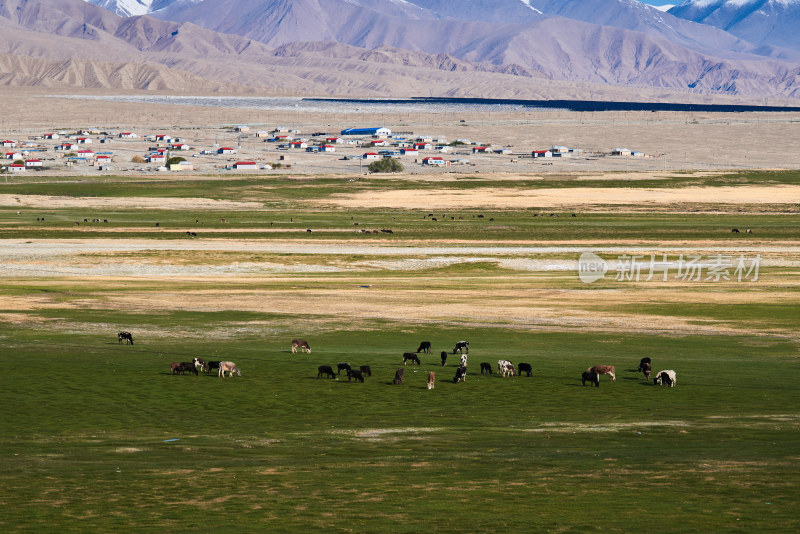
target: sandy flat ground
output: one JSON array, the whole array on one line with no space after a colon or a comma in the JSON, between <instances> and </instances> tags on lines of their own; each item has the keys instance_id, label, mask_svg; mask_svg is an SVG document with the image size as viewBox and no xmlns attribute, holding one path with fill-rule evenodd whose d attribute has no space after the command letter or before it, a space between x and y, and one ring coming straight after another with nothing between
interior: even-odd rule
<instances>
[{"instance_id":1,"label":"sandy flat ground","mask_svg":"<svg viewBox=\"0 0 800 534\"><path fill-rule=\"evenodd\" d=\"M800 202L800 186L743 186L739 187L687 187L678 189L618 188L602 189L598 188L538 189L533 190L498 188L478 188L464 191L440 190L412 190L367 192L348 195L344 194L331 196L330 203L349 208L359 208L373 206L416 209L438 208L447 209L471 207L506 208L555 207L595 205L634 204L645 206L653 204L704 203L739 204L794 204Z\"/></svg>"}]
</instances>

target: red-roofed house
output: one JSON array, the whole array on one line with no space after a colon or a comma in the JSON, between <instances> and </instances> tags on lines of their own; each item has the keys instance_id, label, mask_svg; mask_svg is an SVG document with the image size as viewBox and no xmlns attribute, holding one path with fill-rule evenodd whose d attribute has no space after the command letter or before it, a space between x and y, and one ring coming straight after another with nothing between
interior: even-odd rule
<instances>
[{"instance_id":1,"label":"red-roofed house","mask_svg":"<svg viewBox=\"0 0 800 534\"><path fill-rule=\"evenodd\" d=\"M132 132L123 132L118 134L118 137L122 139L131 139L138 138L138 135Z\"/></svg>"},{"instance_id":2,"label":"red-roofed house","mask_svg":"<svg viewBox=\"0 0 800 534\"><path fill-rule=\"evenodd\" d=\"M58 133L54 133L50 132L52 133L45 133L43 137L46 139L51 140L56 140L60 137Z\"/></svg>"},{"instance_id":3,"label":"red-roofed house","mask_svg":"<svg viewBox=\"0 0 800 534\"><path fill-rule=\"evenodd\" d=\"M148 154L147 161L149 163L166 163L166 154L164 153L154 153L149 155Z\"/></svg>"},{"instance_id":4,"label":"red-roofed house","mask_svg":"<svg viewBox=\"0 0 800 534\"><path fill-rule=\"evenodd\" d=\"M90 144L92 143L92 139L91 138L83 137L79 137L75 139L78 144Z\"/></svg>"},{"instance_id":5,"label":"red-roofed house","mask_svg":"<svg viewBox=\"0 0 800 534\"><path fill-rule=\"evenodd\" d=\"M41 160L37 159L26 159L25 162L25 167L42 167L43 164Z\"/></svg>"},{"instance_id":6,"label":"red-roofed house","mask_svg":"<svg viewBox=\"0 0 800 534\"><path fill-rule=\"evenodd\" d=\"M26 170L26 169L25 165L21 164L12 164L8 166L9 171L12 172L22 172Z\"/></svg>"},{"instance_id":7,"label":"red-roofed house","mask_svg":"<svg viewBox=\"0 0 800 534\"><path fill-rule=\"evenodd\" d=\"M176 150L190 150L190 149L189 145L182 143L174 143L171 145L171 149Z\"/></svg>"},{"instance_id":8,"label":"red-roofed house","mask_svg":"<svg viewBox=\"0 0 800 534\"><path fill-rule=\"evenodd\" d=\"M491 147L483 146L474 146L472 150L473 153L489 153L491 149L489 148Z\"/></svg>"},{"instance_id":9,"label":"red-roofed house","mask_svg":"<svg viewBox=\"0 0 800 534\"><path fill-rule=\"evenodd\" d=\"M112 160L111 156L103 155L101 155L96 157L96 163L99 165L105 165L110 164Z\"/></svg>"},{"instance_id":10,"label":"red-roofed house","mask_svg":"<svg viewBox=\"0 0 800 534\"><path fill-rule=\"evenodd\" d=\"M220 147L217 151L218 154L234 154L236 153L236 149L228 147Z\"/></svg>"},{"instance_id":11,"label":"red-roofed house","mask_svg":"<svg viewBox=\"0 0 800 534\"><path fill-rule=\"evenodd\" d=\"M7 148L12 148L16 147L16 141L10 140L3 140L2 143L2 147Z\"/></svg>"},{"instance_id":12,"label":"red-roofed house","mask_svg":"<svg viewBox=\"0 0 800 534\"><path fill-rule=\"evenodd\" d=\"M304 149L308 147L307 143L303 141L292 141L290 144L291 148L296 149Z\"/></svg>"},{"instance_id":13,"label":"red-roofed house","mask_svg":"<svg viewBox=\"0 0 800 534\"><path fill-rule=\"evenodd\" d=\"M434 147L429 143L414 143L413 147L419 150L430 150Z\"/></svg>"},{"instance_id":14,"label":"red-roofed house","mask_svg":"<svg viewBox=\"0 0 800 534\"><path fill-rule=\"evenodd\" d=\"M423 165L440 166L449 166L449 162L447 162L441 157L427 157L422 160Z\"/></svg>"},{"instance_id":15,"label":"red-roofed house","mask_svg":"<svg viewBox=\"0 0 800 534\"><path fill-rule=\"evenodd\" d=\"M404 148L400 150L403 155L414 156L415 156L419 154L418 150L414 148Z\"/></svg>"},{"instance_id":16,"label":"red-roofed house","mask_svg":"<svg viewBox=\"0 0 800 534\"><path fill-rule=\"evenodd\" d=\"M78 150L76 153L78 157L80 157L89 159L94 158L95 154L92 150L84 149L86 150Z\"/></svg>"},{"instance_id":17,"label":"red-roofed house","mask_svg":"<svg viewBox=\"0 0 800 534\"><path fill-rule=\"evenodd\" d=\"M367 160L376 160L381 158L380 154L374 153L365 153L362 155L362 159Z\"/></svg>"}]
</instances>

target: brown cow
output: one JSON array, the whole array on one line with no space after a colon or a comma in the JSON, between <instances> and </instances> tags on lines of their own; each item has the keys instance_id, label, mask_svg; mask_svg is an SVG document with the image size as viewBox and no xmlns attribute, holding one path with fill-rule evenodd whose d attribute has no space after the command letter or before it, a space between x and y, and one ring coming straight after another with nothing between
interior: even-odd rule
<instances>
[{"instance_id":1,"label":"brown cow","mask_svg":"<svg viewBox=\"0 0 800 534\"><path fill-rule=\"evenodd\" d=\"M607 374L611 376L612 382L616 382L615 373L615 367L607 365L598 365L593 367L588 368L587 371L591 373L592 372L596 373L599 378L599 375Z\"/></svg>"},{"instance_id":2,"label":"brown cow","mask_svg":"<svg viewBox=\"0 0 800 534\"><path fill-rule=\"evenodd\" d=\"M291 343L291 350L294 354L298 349L303 350L307 353L310 353L310 347L307 341L302 339L294 339Z\"/></svg>"},{"instance_id":3,"label":"brown cow","mask_svg":"<svg viewBox=\"0 0 800 534\"><path fill-rule=\"evenodd\" d=\"M404 376L404 368L398 368L395 375L393 382L396 385L403 384Z\"/></svg>"},{"instance_id":4,"label":"brown cow","mask_svg":"<svg viewBox=\"0 0 800 534\"><path fill-rule=\"evenodd\" d=\"M435 381L435 373L431 370L428 374L428 382L427 386L429 390L434 389Z\"/></svg>"}]
</instances>

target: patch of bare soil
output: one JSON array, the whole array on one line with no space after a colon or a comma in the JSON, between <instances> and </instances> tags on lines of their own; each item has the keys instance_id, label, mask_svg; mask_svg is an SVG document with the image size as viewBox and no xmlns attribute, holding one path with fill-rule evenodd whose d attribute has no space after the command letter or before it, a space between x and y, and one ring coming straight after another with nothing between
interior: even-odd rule
<instances>
[{"instance_id":1,"label":"patch of bare soil","mask_svg":"<svg viewBox=\"0 0 800 534\"><path fill-rule=\"evenodd\" d=\"M349 194L335 194L322 203L351 208L368 208L381 207L399 209L424 209L495 208L515 209L577 206L618 205L669 205L685 203L755 204L796 204L800 198L800 186L749 186L662 188L588 188L584 187L543 189L501 188L480 188L455 191L451 189L427 190L398 190L368 191Z\"/></svg>"},{"instance_id":2,"label":"patch of bare soil","mask_svg":"<svg viewBox=\"0 0 800 534\"><path fill-rule=\"evenodd\" d=\"M78 197L35 195L0 194L0 206L37 208L42 209L75 208L98 209L118 209L122 206L128 209L191 210L227 210L244 209L255 210L263 208L263 203L221 200L201 198L111 197Z\"/></svg>"}]
</instances>

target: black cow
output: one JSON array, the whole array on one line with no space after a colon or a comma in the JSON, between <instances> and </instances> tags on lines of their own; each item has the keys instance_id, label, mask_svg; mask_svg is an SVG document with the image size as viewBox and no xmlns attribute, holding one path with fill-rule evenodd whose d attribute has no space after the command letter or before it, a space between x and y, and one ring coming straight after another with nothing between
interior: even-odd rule
<instances>
[{"instance_id":1,"label":"black cow","mask_svg":"<svg viewBox=\"0 0 800 534\"><path fill-rule=\"evenodd\" d=\"M345 363L341 362L337 364L337 376L343 370L347 371L351 371L351 366L347 363Z\"/></svg>"},{"instance_id":2,"label":"black cow","mask_svg":"<svg viewBox=\"0 0 800 534\"><path fill-rule=\"evenodd\" d=\"M469 342L467 341L458 341L455 346L452 352L454 355L457 351L463 354L464 352L469 353Z\"/></svg>"},{"instance_id":3,"label":"black cow","mask_svg":"<svg viewBox=\"0 0 800 534\"><path fill-rule=\"evenodd\" d=\"M467 369L466 367L461 366L457 368L456 374L453 380L455 384L461 381L465 381Z\"/></svg>"},{"instance_id":4,"label":"black cow","mask_svg":"<svg viewBox=\"0 0 800 534\"><path fill-rule=\"evenodd\" d=\"M349 383L353 378L357 381L364 382L364 377L361 371L353 369L349 369L347 372L348 380Z\"/></svg>"},{"instance_id":5,"label":"black cow","mask_svg":"<svg viewBox=\"0 0 800 534\"><path fill-rule=\"evenodd\" d=\"M197 376L199 374L197 369L194 363L188 362L181 362L177 369L177 374L182 374L185 372L193 373Z\"/></svg>"},{"instance_id":6,"label":"black cow","mask_svg":"<svg viewBox=\"0 0 800 534\"><path fill-rule=\"evenodd\" d=\"M206 367L206 372L210 374L215 369L218 373L220 365L220 361L208 361Z\"/></svg>"},{"instance_id":7,"label":"black cow","mask_svg":"<svg viewBox=\"0 0 800 534\"><path fill-rule=\"evenodd\" d=\"M359 369L362 374L371 377L371 370L370 366L366 365L362 365Z\"/></svg>"},{"instance_id":8,"label":"black cow","mask_svg":"<svg viewBox=\"0 0 800 534\"><path fill-rule=\"evenodd\" d=\"M481 375L487 374L490 375L492 374L492 367L490 363L486 362L482 362L480 365L481 373Z\"/></svg>"},{"instance_id":9,"label":"black cow","mask_svg":"<svg viewBox=\"0 0 800 534\"><path fill-rule=\"evenodd\" d=\"M404 368L398 368L392 383L396 385L403 384L404 376Z\"/></svg>"},{"instance_id":10,"label":"black cow","mask_svg":"<svg viewBox=\"0 0 800 534\"><path fill-rule=\"evenodd\" d=\"M640 365L639 369L643 374L643 375L646 380L650 378L649 377L651 373L651 365L649 362L645 362L641 364Z\"/></svg>"},{"instance_id":11,"label":"black cow","mask_svg":"<svg viewBox=\"0 0 800 534\"><path fill-rule=\"evenodd\" d=\"M317 378L321 378L323 375L327 375L330 378L336 378L336 376L333 371L331 366L326 365L322 365L318 367L318 373Z\"/></svg>"},{"instance_id":12,"label":"black cow","mask_svg":"<svg viewBox=\"0 0 800 534\"><path fill-rule=\"evenodd\" d=\"M446 364L448 354L444 351L442 351L440 355L441 357L441 362L442 366L445 366Z\"/></svg>"},{"instance_id":13,"label":"black cow","mask_svg":"<svg viewBox=\"0 0 800 534\"><path fill-rule=\"evenodd\" d=\"M132 334L130 332L124 331L118 333L118 343L120 343L121 344L124 339L126 343L127 344L133 344Z\"/></svg>"},{"instance_id":14,"label":"black cow","mask_svg":"<svg viewBox=\"0 0 800 534\"><path fill-rule=\"evenodd\" d=\"M518 371L518 376L522 376L523 372L527 374L528 378L532 376L532 368L530 364L520 362L522 363L518 363L517 367Z\"/></svg>"},{"instance_id":15,"label":"black cow","mask_svg":"<svg viewBox=\"0 0 800 534\"><path fill-rule=\"evenodd\" d=\"M420 343L419 347L416 351L416 353L424 352L425 353L430 353L431 351L431 343L428 341L424 341Z\"/></svg>"},{"instance_id":16,"label":"black cow","mask_svg":"<svg viewBox=\"0 0 800 534\"><path fill-rule=\"evenodd\" d=\"M593 384L597 387L599 387L599 376L593 372L586 371L582 373L582 385L585 386L587 381L591 384Z\"/></svg>"},{"instance_id":17,"label":"black cow","mask_svg":"<svg viewBox=\"0 0 800 534\"><path fill-rule=\"evenodd\" d=\"M418 357L415 353L404 353L403 356L403 364L406 365L407 361L411 360L412 363L416 363L417 365L421 365L421 363Z\"/></svg>"}]
</instances>

